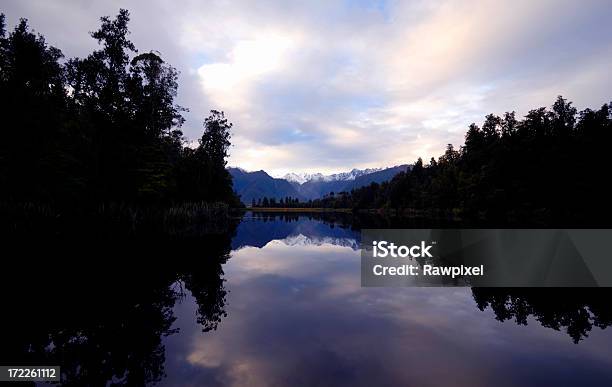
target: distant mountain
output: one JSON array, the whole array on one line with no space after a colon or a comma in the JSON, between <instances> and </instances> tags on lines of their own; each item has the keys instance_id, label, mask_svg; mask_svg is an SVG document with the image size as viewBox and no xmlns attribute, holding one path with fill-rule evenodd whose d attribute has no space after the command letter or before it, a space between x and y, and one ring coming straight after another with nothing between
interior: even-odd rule
<instances>
[{"instance_id":1,"label":"distant mountain","mask_svg":"<svg viewBox=\"0 0 612 387\"><path fill-rule=\"evenodd\" d=\"M401 172L405 172L412 167L408 165L401 165L384 169L380 169L374 172L356 177L354 180L350 181L344 186L343 190L347 191L368 185L374 182L379 183L390 180L396 175Z\"/></svg>"},{"instance_id":2,"label":"distant mountain","mask_svg":"<svg viewBox=\"0 0 612 387\"><path fill-rule=\"evenodd\" d=\"M360 170L358 169L354 169L349 172L328 175L324 175L320 173L316 173L312 174L304 173L299 174L293 173L289 173L282 177L286 180L293 183L303 184L309 182L324 182L341 181L354 180L355 178L381 170L380 168L371 168L369 169Z\"/></svg>"},{"instance_id":3,"label":"distant mountain","mask_svg":"<svg viewBox=\"0 0 612 387\"><path fill-rule=\"evenodd\" d=\"M291 183L296 183L299 185L312 180L320 180L324 178L324 175L323 175L319 173L312 174L304 173L296 174L298 173L289 173L285 175L284 174L283 178Z\"/></svg>"},{"instance_id":4,"label":"distant mountain","mask_svg":"<svg viewBox=\"0 0 612 387\"><path fill-rule=\"evenodd\" d=\"M280 199L289 196L303 200L304 198L291 183L284 179L273 178L264 171L248 172L239 168L227 168L233 178L233 187L235 192L241 197L241 201L246 204L250 204L253 199L257 200L264 197Z\"/></svg>"},{"instance_id":5,"label":"distant mountain","mask_svg":"<svg viewBox=\"0 0 612 387\"><path fill-rule=\"evenodd\" d=\"M304 183L298 186L297 188L302 196L303 196L307 199L314 199L319 198L331 192L338 192L342 191L344 187L348 182L344 180L320 181L311 180Z\"/></svg>"},{"instance_id":6,"label":"distant mountain","mask_svg":"<svg viewBox=\"0 0 612 387\"><path fill-rule=\"evenodd\" d=\"M319 173L311 174L302 174L290 173L281 178L273 178L264 171L248 172L238 168L228 168L234 179L234 191L241 196L243 203L250 204L253 198L257 200L264 197L280 199L289 196L303 200L316 199L332 192L342 192L368 185L373 182L380 183L389 180L398 173L409 169L408 164L384 169L374 168L361 170L355 169L347 172L329 175L324 175Z\"/></svg>"},{"instance_id":7,"label":"distant mountain","mask_svg":"<svg viewBox=\"0 0 612 387\"><path fill-rule=\"evenodd\" d=\"M307 199L314 199L319 198L331 192L336 192L349 191L353 189L368 185L373 182L381 183L389 180L399 172L405 171L409 168L408 164L389 168L381 169L370 169L360 170L354 169L349 172L330 175L323 179L312 179L296 186L294 185L300 194Z\"/></svg>"}]
</instances>

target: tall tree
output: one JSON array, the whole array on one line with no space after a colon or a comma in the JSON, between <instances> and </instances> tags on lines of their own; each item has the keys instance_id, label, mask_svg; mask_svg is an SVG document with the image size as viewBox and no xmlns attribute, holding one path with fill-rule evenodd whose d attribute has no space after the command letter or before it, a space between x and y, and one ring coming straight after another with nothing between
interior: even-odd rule
<instances>
[{"instance_id":1,"label":"tall tree","mask_svg":"<svg viewBox=\"0 0 612 387\"><path fill-rule=\"evenodd\" d=\"M135 56L131 61L128 88L131 106L132 124L140 134L140 146L136 149L137 157L138 194L156 197L161 197L168 191L176 191L176 183L171 175L173 171L173 167L179 160L182 148L182 132L180 128L185 120L181 114L185 109L173 103L177 95L178 82L177 84L178 73L174 68L165 64L158 53L150 52Z\"/></svg>"},{"instance_id":2,"label":"tall tree","mask_svg":"<svg viewBox=\"0 0 612 387\"><path fill-rule=\"evenodd\" d=\"M196 152L201 159L205 161L209 182L209 190L207 194L208 200L214 201L218 201L233 197L232 184L232 178L226 168L227 160L231 137L230 130L233 125L229 123L222 111L212 110L210 116L205 119L204 124L205 129L200 141L200 145Z\"/></svg>"},{"instance_id":3,"label":"tall tree","mask_svg":"<svg viewBox=\"0 0 612 387\"><path fill-rule=\"evenodd\" d=\"M204 124L204 133L196 150L185 146L181 128L184 121L181 113L186 110L175 103L178 86L178 72L164 61L158 52L152 51L139 54L128 37L129 12L122 9L115 18L102 17L100 28L90 34L101 47L86 57L70 59L64 66L59 62L63 54L57 49L47 45L43 37L32 32L23 19L7 37L4 14L0 18L0 200L65 202L73 206L78 202L87 206L105 202L147 203L174 200L222 201L236 205L229 173L225 169L231 126L222 112L213 111Z\"/></svg>"},{"instance_id":4,"label":"tall tree","mask_svg":"<svg viewBox=\"0 0 612 387\"><path fill-rule=\"evenodd\" d=\"M66 91L62 69L59 60L63 56L60 50L45 43L45 38L30 31L27 20L22 19L7 38L4 25L4 14L0 18L0 195L6 198L22 200L43 199L47 200L62 194L62 183L67 182L62 168L70 159L62 146L65 139L64 124L66 109Z\"/></svg>"},{"instance_id":5,"label":"tall tree","mask_svg":"<svg viewBox=\"0 0 612 387\"><path fill-rule=\"evenodd\" d=\"M136 148L138 148L141 128L137 128L131 120L132 112L127 87L129 79L128 68L130 53L136 52L135 46L128 38L129 11L122 9L113 21L108 17L101 17L101 27L90 35L101 45L101 49L95 51L84 59L75 58L68 62L67 73L75 106L79 115L80 125L90 131L90 172L92 176L93 188L92 194L101 200L130 200L137 197L139 179L135 175L137 168Z\"/></svg>"},{"instance_id":6,"label":"tall tree","mask_svg":"<svg viewBox=\"0 0 612 387\"><path fill-rule=\"evenodd\" d=\"M223 112L212 110L210 116L204 120L204 132L195 150L186 149L180 172L181 180L181 186L180 190L189 200L224 201L237 205L239 201L232 189L232 178L226 168L228 152L231 138L230 130L232 126L228 121Z\"/></svg>"}]
</instances>

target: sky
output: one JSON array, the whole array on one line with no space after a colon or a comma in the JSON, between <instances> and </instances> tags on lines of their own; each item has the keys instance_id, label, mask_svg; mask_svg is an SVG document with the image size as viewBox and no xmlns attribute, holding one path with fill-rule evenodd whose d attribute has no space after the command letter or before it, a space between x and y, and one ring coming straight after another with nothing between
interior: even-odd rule
<instances>
[{"instance_id":1,"label":"sky","mask_svg":"<svg viewBox=\"0 0 612 387\"><path fill-rule=\"evenodd\" d=\"M121 7L131 11L130 38L141 52L158 50L166 62L180 70L178 103L189 109L183 129L187 140L194 141L201 137L203 120L211 109L223 110L233 125L229 164L249 170L264 170L277 177L289 172L332 173L359 168L395 166L441 155L447 144L462 145L469 123L481 123L486 114L513 111L522 116L531 108L551 105L559 94L570 99L578 109L599 107L612 99L612 8L609 0L524 0L502 1L472 0L453 1L425 0L402 1L328 0L291 1L287 0L133 1L90 2L73 0L55 1L3 0L0 11L6 14L8 27L13 27L21 16L27 18L34 29L45 36L48 43L61 49L66 57L85 57L98 45L87 33L98 28L100 16L116 14Z\"/></svg>"}]
</instances>

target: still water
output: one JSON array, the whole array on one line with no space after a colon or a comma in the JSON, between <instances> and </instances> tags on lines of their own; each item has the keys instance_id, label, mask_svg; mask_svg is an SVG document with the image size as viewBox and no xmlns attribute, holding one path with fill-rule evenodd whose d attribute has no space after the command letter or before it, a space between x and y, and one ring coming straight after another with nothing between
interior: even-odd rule
<instances>
[{"instance_id":1,"label":"still water","mask_svg":"<svg viewBox=\"0 0 612 387\"><path fill-rule=\"evenodd\" d=\"M224 266L227 315L213 332L204 333L195 321L196 307L193 298L187 297L174 309L180 334L168 336L165 341L167 377L162 385L231 385L235 386L298 385L411 385L426 386L443 385L496 386L555 385L612 385L612 330L593 329L576 344L563 324L578 316L559 316L559 330L544 327L531 314L521 326L512 321L500 322L491 308L479 310L471 288L360 288L358 232L303 217L286 222L281 216L264 219L247 216L240 225L232 244L231 258Z\"/></svg>"},{"instance_id":2,"label":"still water","mask_svg":"<svg viewBox=\"0 0 612 387\"><path fill-rule=\"evenodd\" d=\"M63 382L68 385L99 384L155 384L165 386L307 386L323 385L378 386L414 385L419 386L517 386L612 385L612 329L606 329L612 322L611 292L602 290L533 290L449 288L360 288L359 226L306 216L256 216L248 212L231 235L219 236L203 241L201 256L186 260L174 255L172 264L146 263L147 270L127 268L100 280L74 280L61 290L65 305L58 301L58 308L39 315L25 309L20 313L34 318L16 325L3 339L19 362L62 365ZM46 291L55 291L47 282Z\"/></svg>"}]
</instances>

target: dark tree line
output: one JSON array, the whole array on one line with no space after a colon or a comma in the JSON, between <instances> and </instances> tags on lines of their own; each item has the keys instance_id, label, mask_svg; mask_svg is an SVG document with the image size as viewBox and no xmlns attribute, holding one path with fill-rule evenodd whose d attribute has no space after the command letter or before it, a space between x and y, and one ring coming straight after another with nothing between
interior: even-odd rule
<instances>
[{"instance_id":1,"label":"dark tree line","mask_svg":"<svg viewBox=\"0 0 612 387\"><path fill-rule=\"evenodd\" d=\"M514 321L519 325L527 325L529 317L533 316L542 326L558 330L564 330L576 344L588 336L593 327L605 329L612 325L612 310L610 306L610 289L581 288L543 289L521 288L472 288L473 297L479 309L483 311L488 308L492 309L498 321Z\"/></svg>"},{"instance_id":2,"label":"dark tree line","mask_svg":"<svg viewBox=\"0 0 612 387\"><path fill-rule=\"evenodd\" d=\"M116 18L102 17L100 29L90 34L101 47L84 58L64 59L60 50L47 44L43 36L30 30L26 20L22 19L12 32L6 32L4 15L0 15L0 200L43 202L57 204L116 202L128 203L194 201L237 203L231 187L231 178L225 167L231 126L222 112L214 111L204 122L204 133L195 150L186 146L181 130L184 108L176 104L179 74L154 51L140 53L128 37L129 12L121 9Z\"/></svg>"},{"instance_id":3,"label":"dark tree line","mask_svg":"<svg viewBox=\"0 0 612 387\"><path fill-rule=\"evenodd\" d=\"M277 199L273 197L269 198L265 196L256 200L252 198L251 207L254 208L347 208L351 207L350 194L344 191L338 193L330 192L329 194L325 194L322 198L312 199L305 201L300 201L299 198L289 197Z\"/></svg>"},{"instance_id":4,"label":"dark tree line","mask_svg":"<svg viewBox=\"0 0 612 387\"><path fill-rule=\"evenodd\" d=\"M288 196L277 200L275 197L269 198L265 196L256 200L253 198L251 203L251 207L256 208L300 208L300 206L304 204L300 202L298 198Z\"/></svg>"},{"instance_id":5,"label":"dark tree line","mask_svg":"<svg viewBox=\"0 0 612 387\"><path fill-rule=\"evenodd\" d=\"M391 181L380 184L374 183L346 194L329 196L321 200L321 207L345 207L361 209L390 208L403 210L440 211L455 215L504 222L511 221L531 223L538 221L545 223L587 225L610 223L611 208L609 202L611 191L607 176L611 167L609 147L612 142L612 109L609 103L596 110L586 109L579 112L564 98L558 97L551 110L540 108L532 110L520 121L512 111L501 117L491 114L487 116L482 126L470 125L465 138L465 145L458 149L449 144L444 155L425 164L420 158L409 171L398 174Z\"/></svg>"}]
</instances>

